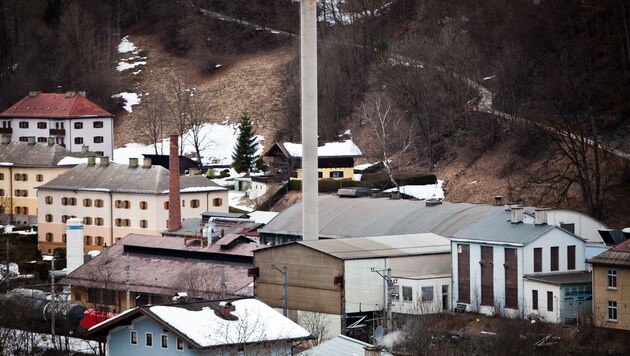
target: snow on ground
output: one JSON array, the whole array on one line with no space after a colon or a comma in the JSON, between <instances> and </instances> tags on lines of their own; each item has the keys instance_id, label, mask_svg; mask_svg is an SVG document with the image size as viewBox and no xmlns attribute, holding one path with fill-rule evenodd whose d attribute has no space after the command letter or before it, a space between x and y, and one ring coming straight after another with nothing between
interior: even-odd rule
<instances>
[{"instance_id":1,"label":"snow on ground","mask_svg":"<svg viewBox=\"0 0 630 356\"><path fill-rule=\"evenodd\" d=\"M14 329L1 328L0 331L5 337L4 343L8 346L12 344L17 345L23 345L29 341L33 341L36 345L29 344L30 347L36 347L40 349L45 349L50 350L55 348L51 334L43 334L30 332ZM95 341L80 339L81 338L68 337L68 350L72 353L93 354L97 354L98 350L98 343ZM65 337L61 337L57 336L61 342L65 343ZM56 344L57 348L59 348L59 344Z\"/></svg>"},{"instance_id":2,"label":"snow on ground","mask_svg":"<svg viewBox=\"0 0 630 356\"><path fill-rule=\"evenodd\" d=\"M228 191L229 201L229 206L239 209L244 211L251 212L255 210L255 204L249 200L244 192L235 191L231 190L232 191Z\"/></svg>"},{"instance_id":3,"label":"snow on ground","mask_svg":"<svg viewBox=\"0 0 630 356\"><path fill-rule=\"evenodd\" d=\"M135 51L137 48L133 43L129 41L128 36L124 36L126 37L123 37L119 45L118 46L118 52L121 53L126 53Z\"/></svg>"},{"instance_id":4,"label":"snow on ground","mask_svg":"<svg viewBox=\"0 0 630 356\"><path fill-rule=\"evenodd\" d=\"M117 71L121 72L125 70L131 69L142 65L146 65L146 58L138 55L139 51L137 47L129 40L128 36L123 38L118 46L118 52L122 54L132 52L133 56L126 58L121 58L117 65ZM135 75L141 72L139 70L132 73Z\"/></svg>"},{"instance_id":5,"label":"snow on ground","mask_svg":"<svg viewBox=\"0 0 630 356\"><path fill-rule=\"evenodd\" d=\"M136 93L123 92L121 93L112 95L112 98L122 98L125 102L124 109L129 112L131 113L132 111L132 106L140 104L141 100L140 98L141 94L140 95Z\"/></svg>"},{"instance_id":6,"label":"snow on ground","mask_svg":"<svg viewBox=\"0 0 630 356\"><path fill-rule=\"evenodd\" d=\"M363 154L358 147L350 140L346 140L342 142L337 142L325 143L324 145L317 148L317 152L319 157L328 157L351 156L359 156ZM284 145L289 154L294 157L302 157L302 144L290 143L286 142Z\"/></svg>"},{"instance_id":7,"label":"snow on ground","mask_svg":"<svg viewBox=\"0 0 630 356\"><path fill-rule=\"evenodd\" d=\"M57 163L58 166L71 165L76 165L80 164L87 163L88 159L86 158L80 158L67 156L63 158Z\"/></svg>"},{"instance_id":8,"label":"snow on ground","mask_svg":"<svg viewBox=\"0 0 630 356\"><path fill-rule=\"evenodd\" d=\"M252 220L253 220L257 223L261 223L266 224L274 218L279 214L278 212L262 211L254 211L250 213L248 213L248 214Z\"/></svg>"},{"instance_id":9,"label":"snow on ground","mask_svg":"<svg viewBox=\"0 0 630 356\"><path fill-rule=\"evenodd\" d=\"M436 184L424 185L414 185L400 186L400 192L414 197L418 199L422 199L425 200L429 199L433 199L444 200L444 192L442 188L443 182L442 180L438 180ZM395 188L385 190L385 192L392 192L396 190Z\"/></svg>"},{"instance_id":10,"label":"snow on ground","mask_svg":"<svg viewBox=\"0 0 630 356\"><path fill-rule=\"evenodd\" d=\"M201 148L202 163L205 165L226 165L228 166L232 164L232 154L236 145L238 133L238 125L234 124L229 125L209 124L204 124L199 129L199 136L201 139ZM114 150L113 162L127 164L131 157L142 159L142 154L156 154L154 145L147 145L136 143L128 143L122 147ZM193 136L193 132L189 131L184 135L184 155L189 156L194 153ZM158 154L169 154L170 140L171 139L167 138L157 143ZM257 154L261 154L263 147L261 143L264 139L262 136L258 135L257 140L259 147Z\"/></svg>"}]
</instances>

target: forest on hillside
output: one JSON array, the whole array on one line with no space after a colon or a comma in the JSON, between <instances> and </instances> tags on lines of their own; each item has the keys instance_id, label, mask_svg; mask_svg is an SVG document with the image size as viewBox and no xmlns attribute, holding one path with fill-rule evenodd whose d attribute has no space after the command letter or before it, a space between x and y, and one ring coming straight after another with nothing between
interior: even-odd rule
<instances>
[{"instance_id":1,"label":"forest on hillside","mask_svg":"<svg viewBox=\"0 0 630 356\"><path fill-rule=\"evenodd\" d=\"M629 91L630 63L630 3L624 0L553 1L549 0L447 0L320 0L319 5L319 135L322 141L334 140L349 127L360 130L380 125L389 155L399 155L397 171L410 167L434 167L445 162L453 151L474 141L475 149L485 150L505 140L514 141L514 155L536 161L528 169L529 182L542 188L543 202L559 204L574 193L580 201L580 208L596 217L605 218L609 187L627 187L630 183L629 161L596 147L630 149ZM295 33L299 32L299 2L288 0L261 1L172 0L0 0L0 110L5 108L32 90L56 91L86 90L90 98L114 113L120 110L120 104L110 98L120 84L114 75L116 47L127 29L141 25L161 38L164 51L196 60L200 71L208 71L227 59L298 43L290 37L275 36L265 29L276 29ZM283 119L274 139L298 141L300 128L299 65L298 56L278 73L282 80ZM486 104L480 93L479 84L492 92L492 109L501 111L510 121L476 110ZM228 15L238 22L223 21L200 10ZM384 145L364 149L371 156L381 156Z\"/></svg>"}]
</instances>

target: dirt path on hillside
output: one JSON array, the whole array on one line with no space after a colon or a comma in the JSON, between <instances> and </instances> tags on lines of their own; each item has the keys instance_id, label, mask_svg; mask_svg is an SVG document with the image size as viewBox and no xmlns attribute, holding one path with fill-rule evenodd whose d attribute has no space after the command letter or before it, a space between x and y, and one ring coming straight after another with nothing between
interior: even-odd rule
<instances>
[{"instance_id":1,"label":"dirt path on hillside","mask_svg":"<svg viewBox=\"0 0 630 356\"><path fill-rule=\"evenodd\" d=\"M123 91L134 92L142 95L141 99L151 94L168 92L169 79L176 75L187 78L187 82L201 90L211 94L213 98L213 109L207 118L207 122L220 123L226 121L230 123L237 122L242 113L247 112L253 120L257 133L265 137L265 147L270 146L281 111L280 69L297 54L292 46L287 46L267 52L232 58L211 74L201 74L197 63L191 59L178 57L164 51L156 35L140 33L129 35L129 40L135 44L142 56L146 56L147 64L141 67L142 71L134 76L131 70L121 72L121 81L125 87ZM141 141L134 129L140 119L138 114L142 109L142 103L133 107L133 113L123 112L117 116L115 131L117 148L128 142ZM182 73L182 68L187 68L186 73Z\"/></svg>"}]
</instances>

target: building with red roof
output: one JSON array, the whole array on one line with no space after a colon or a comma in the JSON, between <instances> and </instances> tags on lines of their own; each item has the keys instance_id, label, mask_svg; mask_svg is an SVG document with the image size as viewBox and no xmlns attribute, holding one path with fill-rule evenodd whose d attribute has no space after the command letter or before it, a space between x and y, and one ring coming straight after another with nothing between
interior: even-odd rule
<instances>
[{"instance_id":1,"label":"building with red roof","mask_svg":"<svg viewBox=\"0 0 630 356\"><path fill-rule=\"evenodd\" d=\"M29 137L35 137L36 141L43 143L48 142L49 137L54 138L55 143L65 147L72 152L82 152L84 146L88 146L90 150L105 156L112 156L114 144L114 131L113 115L89 100L85 96L85 92L49 93L42 93L38 91L33 91L0 114L0 135L11 136L11 141L27 142Z\"/></svg>"}]
</instances>

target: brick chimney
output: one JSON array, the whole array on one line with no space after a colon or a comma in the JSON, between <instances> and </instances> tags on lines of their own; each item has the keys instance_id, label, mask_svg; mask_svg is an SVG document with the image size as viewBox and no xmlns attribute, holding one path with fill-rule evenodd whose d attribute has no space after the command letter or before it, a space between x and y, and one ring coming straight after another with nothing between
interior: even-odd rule
<instances>
[{"instance_id":1,"label":"brick chimney","mask_svg":"<svg viewBox=\"0 0 630 356\"><path fill-rule=\"evenodd\" d=\"M180 193L179 159L178 144L178 135L170 135L170 144L169 167L169 208L168 231L174 231L181 228L181 216Z\"/></svg>"}]
</instances>

